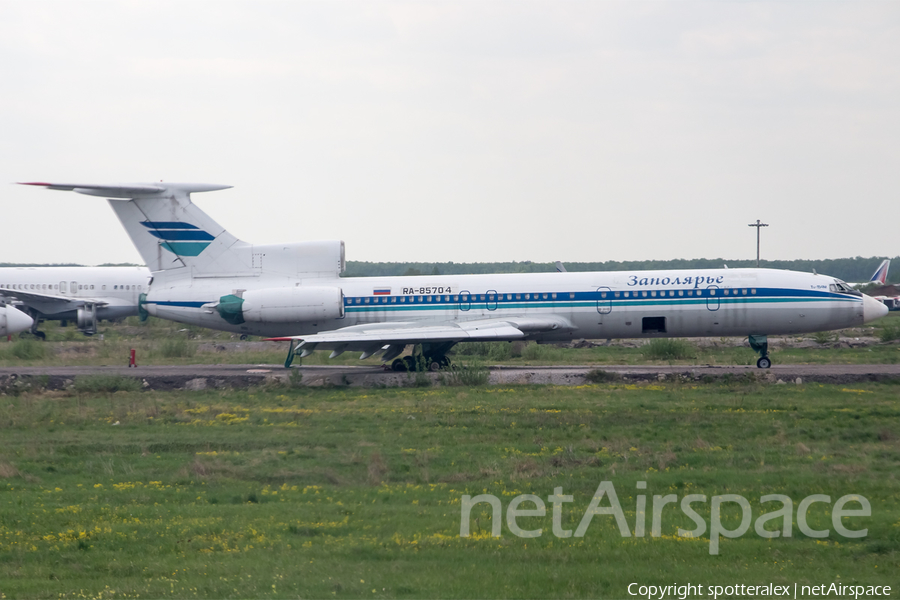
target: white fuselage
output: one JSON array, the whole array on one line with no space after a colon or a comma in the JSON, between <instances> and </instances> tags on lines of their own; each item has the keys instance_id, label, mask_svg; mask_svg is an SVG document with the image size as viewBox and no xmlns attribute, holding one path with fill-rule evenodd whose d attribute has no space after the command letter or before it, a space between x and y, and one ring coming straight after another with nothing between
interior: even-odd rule
<instances>
[{"instance_id":1,"label":"white fuselage","mask_svg":"<svg viewBox=\"0 0 900 600\"><path fill-rule=\"evenodd\" d=\"M150 272L146 267L10 267L0 269L0 295L14 299L15 303L36 312L43 319L76 319L76 305L88 303L97 305L97 316L101 319L115 319L138 314L139 295L149 290Z\"/></svg>"},{"instance_id":2,"label":"white fuselage","mask_svg":"<svg viewBox=\"0 0 900 600\"><path fill-rule=\"evenodd\" d=\"M598 339L613 338L773 335L822 331L861 325L865 319L866 297L837 291L834 278L822 275L767 269L696 270L473 275L442 275L409 277L319 278L289 281L283 278L196 278L187 283L153 284L145 305L150 315L222 330L265 336L288 336L307 335L366 323L455 322L535 316L562 317L573 326L528 335L527 339L558 341L579 338ZM236 326L225 322L212 306L223 296L242 290L254 290L298 285L333 286L343 290L343 317L320 322L242 323Z\"/></svg>"}]
</instances>

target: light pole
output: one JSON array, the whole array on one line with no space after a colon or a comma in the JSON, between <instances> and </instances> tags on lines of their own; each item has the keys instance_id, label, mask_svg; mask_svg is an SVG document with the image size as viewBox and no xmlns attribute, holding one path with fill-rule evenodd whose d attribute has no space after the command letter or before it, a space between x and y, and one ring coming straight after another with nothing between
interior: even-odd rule
<instances>
[{"instance_id":1,"label":"light pole","mask_svg":"<svg viewBox=\"0 0 900 600\"><path fill-rule=\"evenodd\" d=\"M748 226L757 228L757 269L760 265L760 228L770 226L767 224L762 223L758 220L753 224L749 224Z\"/></svg>"}]
</instances>

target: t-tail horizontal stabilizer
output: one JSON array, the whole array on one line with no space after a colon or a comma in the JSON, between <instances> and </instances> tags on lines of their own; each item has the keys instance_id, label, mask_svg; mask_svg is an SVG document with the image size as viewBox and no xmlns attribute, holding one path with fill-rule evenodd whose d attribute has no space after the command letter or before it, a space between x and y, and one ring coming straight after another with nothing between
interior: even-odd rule
<instances>
[{"instance_id":1,"label":"t-tail horizontal stabilizer","mask_svg":"<svg viewBox=\"0 0 900 600\"><path fill-rule=\"evenodd\" d=\"M190 275L231 273L249 271L250 266L243 256L236 256L234 251L245 244L226 231L191 201L190 193L222 190L231 188L225 185L196 183L163 183L93 184L28 182L23 184L108 198L110 204L148 267L155 273L164 271L189 269Z\"/></svg>"}]
</instances>

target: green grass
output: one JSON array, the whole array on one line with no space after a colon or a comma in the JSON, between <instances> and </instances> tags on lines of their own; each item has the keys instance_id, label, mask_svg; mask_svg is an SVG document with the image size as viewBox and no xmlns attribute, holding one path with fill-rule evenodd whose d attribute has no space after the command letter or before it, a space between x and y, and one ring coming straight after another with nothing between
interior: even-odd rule
<instances>
[{"instance_id":1,"label":"green grass","mask_svg":"<svg viewBox=\"0 0 900 600\"><path fill-rule=\"evenodd\" d=\"M48 354L46 345L39 341L31 339L18 339L10 343L4 344L0 347L0 360L13 361L36 361L45 359Z\"/></svg>"},{"instance_id":2,"label":"green grass","mask_svg":"<svg viewBox=\"0 0 900 600\"><path fill-rule=\"evenodd\" d=\"M89 394L112 393L122 391L128 391L133 392L141 389L141 381L135 378L115 375L85 375L75 378L73 386L75 392L85 394Z\"/></svg>"},{"instance_id":3,"label":"green grass","mask_svg":"<svg viewBox=\"0 0 900 600\"><path fill-rule=\"evenodd\" d=\"M897 385L766 385L757 382L726 385L636 385L617 383L571 387L502 387L402 389L302 389L211 392L63 392L6 396L0 404L0 588L7 598L190 597L574 597L623 598L630 582L778 583L895 584L900 551L900 479L900 409ZM750 500L756 519L761 494L786 494L797 502L811 494L861 494L871 501L872 517L849 519L851 528L869 527L865 539L808 538L795 529L793 538L764 540L753 533L722 541L719 556L710 556L707 536L691 541L675 536L677 527L694 528L678 509L663 520L662 538L621 538L611 517L597 516L583 538L558 538L550 533L551 515L518 519L525 529L544 527L544 535L529 540L511 535L504 520L502 537L490 538L490 516L484 504L473 511L472 538L459 538L461 495L495 494L506 507L516 495L531 493L547 498L557 486L574 499L564 506L562 527L574 530L597 485L612 480L630 526L634 525L637 481L647 481L647 494L739 494ZM824 503L809 510L812 528L832 528ZM725 525L734 528L739 516L726 510ZM694 505L708 522L710 505Z\"/></svg>"},{"instance_id":4,"label":"green grass","mask_svg":"<svg viewBox=\"0 0 900 600\"><path fill-rule=\"evenodd\" d=\"M642 348L642 355L649 360L664 361L684 360L696 358L697 354L697 348L692 344L684 340L672 338L664 338L660 339L654 339Z\"/></svg>"}]
</instances>

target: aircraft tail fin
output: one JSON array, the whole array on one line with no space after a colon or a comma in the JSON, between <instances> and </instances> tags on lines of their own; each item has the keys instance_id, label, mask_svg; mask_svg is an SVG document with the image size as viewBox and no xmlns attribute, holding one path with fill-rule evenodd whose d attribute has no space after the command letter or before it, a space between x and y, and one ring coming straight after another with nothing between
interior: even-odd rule
<instances>
[{"instance_id":1,"label":"aircraft tail fin","mask_svg":"<svg viewBox=\"0 0 900 600\"><path fill-rule=\"evenodd\" d=\"M189 183L118 184L111 185L35 183L24 184L97 196L106 197L157 282L199 278L230 277L335 278L345 269L344 246L342 241L314 241L277 244L254 245L240 240L228 232L191 201L191 193L227 189L231 186Z\"/></svg>"},{"instance_id":2,"label":"aircraft tail fin","mask_svg":"<svg viewBox=\"0 0 900 600\"><path fill-rule=\"evenodd\" d=\"M26 184L108 198L110 204L150 270L156 272L184 269L191 274L237 273L251 270L251 265L240 264L245 253L236 251L240 246L248 246L229 233L198 207L191 202L190 193L227 189L231 186L205 184L177 183L126 184L106 185L84 184L60 184L31 182Z\"/></svg>"},{"instance_id":3,"label":"aircraft tail fin","mask_svg":"<svg viewBox=\"0 0 900 600\"><path fill-rule=\"evenodd\" d=\"M885 284L887 277L891 261L889 259L885 259L878 267L870 280L870 283L874 283Z\"/></svg>"}]
</instances>

